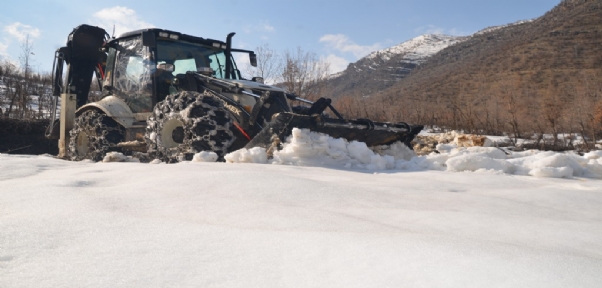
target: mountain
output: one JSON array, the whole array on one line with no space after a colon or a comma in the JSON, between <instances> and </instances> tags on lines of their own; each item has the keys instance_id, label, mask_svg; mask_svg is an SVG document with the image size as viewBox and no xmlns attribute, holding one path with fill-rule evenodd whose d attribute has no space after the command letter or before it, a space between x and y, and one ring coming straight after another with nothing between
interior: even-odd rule
<instances>
[{"instance_id":1,"label":"mountain","mask_svg":"<svg viewBox=\"0 0 602 288\"><path fill-rule=\"evenodd\" d=\"M450 101L460 98L499 96L501 90L510 90L518 94L535 99L548 95L574 99L579 90L587 90L599 96L602 91L600 80L602 76L602 0L565 0L540 18L504 27L483 30L460 43L442 50L383 93L387 97L402 100L413 99L417 101Z\"/></svg>"},{"instance_id":2,"label":"mountain","mask_svg":"<svg viewBox=\"0 0 602 288\"><path fill-rule=\"evenodd\" d=\"M390 58L385 67L375 65L375 59L388 60L387 54L375 53L386 57L371 57L350 65L346 77L335 78L342 87L357 86L359 93L354 94L348 90L336 100L341 113L350 118L366 118L381 121L402 121L490 135L514 135L515 139L533 137L535 145L543 149L592 149L597 140L602 138L602 49L602 0L564 0L539 18L507 25L487 28L441 50L428 58L403 77L396 73L387 78L383 76L392 66L398 69L409 60L402 63L400 55ZM350 77L361 63L371 63L370 80ZM563 133L574 135L579 134L584 141L563 146L559 140ZM552 135L553 143L546 148L542 139L545 134ZM386 89L380 91L376 89L366 91L366 87L383 88L382 79L390 79Z\"/></svg>"},{"instance_id":3,"label":"mountain","mask_svg":"<svg viewBox=\"0 0 602 288\"><path fill-rule=\"evenodd\" d=\"M349 64L346 70L331 77L325 85L328 87L328 97L335 98L339 96L352 94L361 96L383 90L391 86L401 79L405 77L414 69L419 65L425 62L430 56L451 45L464 41L467 37L427 34L415 38L400 44L380 51L376 51L354 63Z\"/></svg>"},{"instance_id":4,"label":"mountain","mask_svg":"<svg viewBox=\"0 0 602 288\"><path fill-rule=\"evenodd\" d=\"M400 63L418 65L426 61L427 58L445 48L453 44L460 42L467 37L462 37L443 35L429 34L425 34L395 46L379 51L374 52L357 62L362 65L362 62L368 62L371 60L376 62L380 61L385 63L393 59L397 59Z\"/></svg>"},{"instance_id":5,"label":"mountain","mask_svg":"<svg viewBox=\"0 0 602 288\"><path fill-rule=\"evenodd\" d=\"M490 135L514 135L515 139L533 137L535 145L543 149L592 149L597 140L602 138L602 52L602 0L563 0L556 7L537 19L503 27L488 28L440 51L385 90L371 94L369 101L356 95L344 95L337 100L342 113L350 118L367 118L382 121L402 121ZM561 145L562 133L581 136L583 143ZM545 134L552 135L553 143L546 148L542 139Z\"/></svg>"},{"instance_id":6,"label":"mountain","mask_svg":"<svg viewBox=\"0 0 602 288\"><path fill-rule=\"evenodd\" d=\"M427 34L419 36L395 46L374 52L354 63L349 64L347 69L332 76L326 83L328 97L335 98L342 96L367 96L385 90L407 76L416 68L427 61L430 57L450 46L469 40L474 36L484 34L512 26L530 22L532 20L526 20L504 25L489 27L482 30L471 36L454 36L438 34Z\"/></svg>"}]
</instances>

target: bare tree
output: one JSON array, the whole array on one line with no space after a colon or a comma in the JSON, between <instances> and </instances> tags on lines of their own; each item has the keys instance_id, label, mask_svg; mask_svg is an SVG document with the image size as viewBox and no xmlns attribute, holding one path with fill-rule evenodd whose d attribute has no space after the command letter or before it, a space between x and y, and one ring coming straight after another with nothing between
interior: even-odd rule
<instances>
[{"instance_id":1,"label":"bare tree","mask_svg":"<svg viewBox=\"0 0 602 288\"><path fill-rule=\"evenodd\" d=\"M4 98L7 108L4 112L4 117L11 117L12 112L13 108L16 104L18 94L17 93L20 84L19 80L19 76L17 68L14 64L7 60L2 64L4 73L3 80L6 88Z\"/></svg>"},{"instance_id":2,"label":"bare tree","mask_svg":"<svg viewBox=\"0 0 602 288\"><path fill-rule=\"evenodd\" d=\"M25 39L23 43L21 43L21 54L19 58L23 67L24 73L23 71L23 76L25 80L29 80L30 76L31 68L30 64L31 56L34 55L33 50L33 45L34 44L29 41L29 34L27 34Z\"/></svg>"},{"instance_id":3,"label":"bare tree","mask_svg":"<svg viewBox=\"0 0 602 288\"><path fill-rule=\"evenodd\" d=\"M31 81L31 69L30 65L31 59L31 55L34 55L32 43L29 40L29 34L21 45L21 54L20 59L23 71L21 75L15 71L9 78L10 78L9 82L10 86L8 85L10 103L6 113L7 113L9 117L12 115L20 119L26 117L26 111L29 110L31 89L30 83ZM5 65L6 68L13 64ZM12 111L14 107L16 111Z\"/></svg>"},{"instance_id":4,"label":"bare tree","mask_svg":"<svg viewBox=\"0 0 602 288\"><path fill-rule=\"evenodd\" d=\"M33 46L28 34L21 45L21 54L19 58L22 69L18 69L17 66L7 59L2 64L2 78L5 88L0 102L5 106L4 116L7 117L23 119L24 118L35 118L39 117L39 111L32 111L31 95L38 95L42 97L43 93L40 93L40 85L44 86L43 76L33 72L31 67L33 52Z\"/></svg>"},{"instance_id":5,"label":"bare tree","mask_svg":"<svg viewBox=\"0 0 602 288\"><path fill-rule=\"evenodd\" d=\"M38 107L37 111L31 111L35 113L34 118L42 119L46 119L50 116L48 112L51 110L52 104L51 74L49 73L42 74L38 73L39 74L33 75L35 80L31 82L35 83L35 88L32 90L35 95L38 95L37 101L36 103Z\"/></svg>"},{"instance_id":6,"label":"bare tree","mask_svg":"<svg viewBox=\"0 0 602 288\"><path fill-rule=\"evenodd\" d=\"M283 67L281 68L280 81L288 91L306 99L314 100L320 97L320 93L324 83L329 73L329 64L312 52L306 52L299 47L293 51L284 52Z\"/></svg>"},{"instance_id":7,"label":"bare tree","mask_svg":"<svg viewBox=\"0 0 602 288\"><path fill-rule=\"evenodd\" d=\"M274 84L279 78L279 74L281 70L282 64L282 58L277 52L270 48L268 44L265 44L256 48L257 62L257 67L253 67L249 64L246 68L246 73L253 76L258 76L263 78L267 84Z\"/></svg>"}]
</instances>

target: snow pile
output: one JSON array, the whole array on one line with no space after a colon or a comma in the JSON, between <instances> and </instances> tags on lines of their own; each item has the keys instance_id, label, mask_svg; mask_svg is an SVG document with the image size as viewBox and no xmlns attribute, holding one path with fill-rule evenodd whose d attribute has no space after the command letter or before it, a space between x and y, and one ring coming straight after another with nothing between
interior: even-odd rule
<instances>
[{"instance_id":1,"label":"snow pile","mask_svg":"<svg viewBox=\"0 0 602 288\"><path fill-rule=\"evenodd\" d=\"M561 153L532 150L523 152L509 152L493 147L460 147L466 144L458 139L462 139L462 135L449 134L438 136L441 140L448 139L456 139L447 144L439 144L435 147L438 152L423 156L418 156L403 144L399 142L389 146L375 147L371 149L364 143L355 141L349 142L344 139L335 139L327 135L310 131L306 129L299 129L295 128L281 150L274 152L272 159L268 159L265 149L257 147L249 150L243 149L236 151L225 156L226 161L230 163L262 163L303 166L318 166L350 169L373 170L408 170L412 171L429 170L435 170L455 172L488 172L540 177L563 178L577 177L596 178L602 178L602 151L591 152L583 156L573 153Z\"/></svg>"},{"instance_id":2,"label":"snow pile","mask_svg":"<svg viewBox=\"0 0 602 288\"><path fill-rule=\"evenodd\" d=\"M230 153L225 156L226 161L230 163L264 163L305 166L315 166L338 167L375 170L395 169L396 162L410 159L416 154L400 142L390 146L374 148L380 153L373 152L365 143L355 141L349 142L344 139L335 139L325 134L312 132L307 129L294 128L291 135L283 145L282 150L273 152L273 158L268 160L265 148L256 147L249 150L243 149Z\"/></svg>"},{"instance_id":3,"label":"snow pile","mask_svg":"<svg viewBox=\"0 0 602 288\"><path fill-rule=\"evenodd\" d=\"M216 162L218 158L218 155L214 152L203 151L199 153L196 153L193 157L192 162Z\"/></svg>"},{"instance_id":4,"label":"snow pile","mask_svg":"<svg viewBox=\"0 0 602 288\"><path fill-rule=\"evenodd\" d=\"M602 158L597 158L599 151L583 156L573 153L561 153L533 150L522 152L509 153L493 147L454 147L448 144L439 144L437 147L440 154L433 154L417 157L409 161L416 165L408 165L412 167L459 172L465 171L480 172L486 171L528 176L559 178L581 177L592 178L602 178Z\"/></svg>"},{"instance_id":5,"label":"snow pile","mask_svg":"<svg viewBox=\"0 0 602 288\"><path fill-rule=\"evenodd\" d=\"M229 163L267 163L268 157L265 148L255 147L250 149L243 148L228 154L223 158Z\"/></svg>"}]
</instances>

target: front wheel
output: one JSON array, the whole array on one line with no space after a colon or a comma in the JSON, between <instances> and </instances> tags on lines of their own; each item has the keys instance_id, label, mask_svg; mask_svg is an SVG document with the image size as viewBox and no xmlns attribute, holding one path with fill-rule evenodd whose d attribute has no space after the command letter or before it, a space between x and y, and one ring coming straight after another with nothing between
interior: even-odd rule
<instances>
[{"instance_id":1,"label":"front wheel","mask_svg":"<svg viewBox=\"0 0 602 288\"><path fill-rule=\"evenodd\" d=\"M201 93L189 91L184 91L169 96L163 101L157 104L147 122L147 127L145 136L148 152L156 158L169 163L179 162L185 160L190 160L194 154L203 151L215 152L221 160L236 138L232 132L232 120L229 113L224 108L223 101L209 92Z\"/></svg>"},{"instance_id":2,"label":"front wheel","mask_svg":"<svg viewBox=\"0 0 602 288\"><path fill-rule=\"evenodd\" d=\"M76 161L87 159L95 161L101 161L107 152L115 149L114 146L122 140L124 136L124 132L120 125L110 118L94 110L90 110L84 112L75 119L73 128L70 132L70 138L68 150L68 155L71 160Z\"/></svg>"}]
</instances>

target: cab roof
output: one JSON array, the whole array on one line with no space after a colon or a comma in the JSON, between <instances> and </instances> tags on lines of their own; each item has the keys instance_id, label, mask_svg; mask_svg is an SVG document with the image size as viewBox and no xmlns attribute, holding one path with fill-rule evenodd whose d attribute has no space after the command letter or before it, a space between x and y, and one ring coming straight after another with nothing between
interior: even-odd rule
<instances>
[{"instance_id":1,"label":"cab roof","mask_svg":"<svg viewBox=\"0 0 602 288\"><path fill-rule=\"evenodd\" d=\"M156 28L147 28L143 29L140 29L124 33L120 35L116 39L126 38L128 37L141 35L144 32L150 31L156 35L160 32L165 32L169 34L175 34L179 36L179 40L182 40L195 43L215 43L226 44L224 41L194 36L178 32L164 29Z\"/></svg>"}]
</instances>

